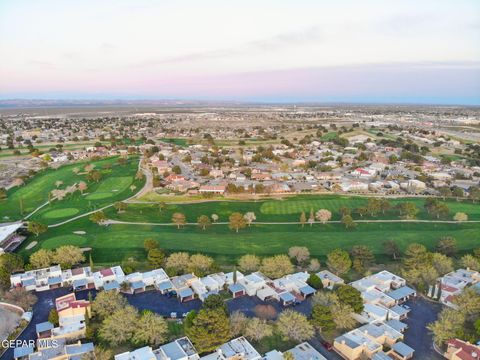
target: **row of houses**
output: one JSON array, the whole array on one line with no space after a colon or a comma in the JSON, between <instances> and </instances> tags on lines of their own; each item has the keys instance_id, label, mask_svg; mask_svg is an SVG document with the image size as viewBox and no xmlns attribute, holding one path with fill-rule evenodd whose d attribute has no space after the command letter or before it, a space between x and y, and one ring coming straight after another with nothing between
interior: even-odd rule
<instances>
[{"instance_id":1,"label":"row of houses","mask_svg":"<svg viewBox=\"0 0 480 360\"><path fill-rule=\"evenodd\" d=\"M238 271L227 273L220 272L202 277L198 277L192 273L169 277L162 268L144 272L136 272L126 275L119 265L93 272L89 266L79 268L62 270L59 264L48 268L27 271L22 273L12 274L10 279L12 288L22 287L28 291L44 291L61 287L70 287L75 291L91 289L110 291L120 291L131 294L144 292L149 289L155 289L164 294L175 294L181 302L189 301L197 298L203 301L212 294L217 294L223 290L229 291L234 299L243 295L256 296L263 301L270 300L275 300L286 306L300 302L315 293L315 289L310 286L307 282L310 275L308 272L299 272L272 280L260 272L256 272L246 275ZM322 281L325 288L332 288L336 285L343 284L343 280L327 270L316 273Z\"/></svg>"},{"instance_id":2,"label":"row of houses","mask_svg":"<svg viewBox=\"0 0 480 360\"><path fill-rule=\"evenodd\" d=\"M430 292L431 297L438 297L438 294L434 294L440 291L439 301L446 305L450 307L456 307L452 302L454 296L459 295L466 287L475 286L480 292L480 272L472 270L467 268L468 269L458 269L449 273L438 279L440 289L436 286L432 293Z\"/></svg>"},{"instance_id":3,"label":"row of houses","mask_svg":"<svg viewBox=\"0 0 480 360\"><path fill-rule=\"evenodd\" d=\"M407 360L413 357L414 350L403 342L404 334L408 324L402 322L408 315L410 308L402 304L407 300L416 296L416 291L406 285L406 280L388 271L384 270L350 283L350 285L360 291L364 304L364 310L359 314L351 314L362 326L335 338L333 346L335 351L346 359L353 360L364 358L376 360L399 359Z\"/></svg>"},{"instance_id":4,"label":"row of houses","mask_svg":"<svg viewBox=\"0 0 480 360\"><path fill-rule=\"evenodd\" d=\"M284 353L274 349L263 356L256 350L248 340L243 337L236 338L220 346L212 353L200 357L193 345L187 337L183 337L172 342L165 344L154 350L149 346L143 347L136 350L115 355L115 360L241 360L284 360ZM327 359L316 350L308 343L304 342L285 352L291 354L294 360L325 360Z\"/></svg>"}]
</instances>

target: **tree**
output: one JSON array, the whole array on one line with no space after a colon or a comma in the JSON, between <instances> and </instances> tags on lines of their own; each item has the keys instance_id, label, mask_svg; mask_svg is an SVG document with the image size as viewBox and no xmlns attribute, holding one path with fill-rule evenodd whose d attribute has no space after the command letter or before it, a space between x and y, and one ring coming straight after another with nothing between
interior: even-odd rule
<instances>
[{"instance_id":1,"label":"tree","mask_svg":"<svg viewBox=\"0 0 480 360\"><path fill-rule=\"evenodd\" d=\"M306 217L305 212L302 212L300 215L300 220L299 220L302 226L302 228L303 228L306 222Z\"/></svg>"},{"instance_id":2,"label":"tree","mask_svg":"<svg viewBox=\"0 0 480 360\"><path fill-rule=\"evenodd\" d=\"M237 212L233 212L229 217L229 228L236 231L237 234L240 228L241 229L242 229L246 227L246 222L242 214Z\"/></svg>"},{"instance_id":3,"label":"tree","mask_svg":"<svg viewBox=\"0 0 480 360\"><path fill-rule=\"evenodd\" d=\"M457 243L455 238L448 236L444 237L442 237L438 242L436 246L436 251L447 256L453 256L456 254L457 250Z\"/></svg>"},{"instance_id":4,"label":"tree","mask_svg":"<svg viewBox=\"0 0 480 360\"><path fill-rule=\"evenodd\" d=\"M340 208L339 211L342 216L351 215L351 209L345 206L344 206Z\"/></svg>"},{"instance_id":5,"label":"tree","mask_svg":"<svg viewBox=\"0 0 480 360\"><path fill-rule=\"evenodd\" d=\"M206 310L220 310L224 311L225 314L228 315L228 310L225 302L222 296L218 294L212 294L207 297L203 303L203 304L202 308Z\"/></svg>"},{"instance_id":6,"label":"tree","mask_svg":"<svg viewBox=\"0 0 480 360\"><path fill-rule=\"evenodd\" d=\"M315 218L314 213L312 208L310 211L310 212L308 220L308 222L310 225L311 226L313 225L315 221Z\"/></svg>"},{"instance_id":7,"label":"tree","mask_svg":"<svg viewBox=\"0 0 480 360\"><path fill-rule=\"evenodd\" d=\"M9 291L8 291L3 294L3 298L5 302L16 305L27 311L37 302L37 297L33 294L27 291L23 288L15 288Z\"/></svg>"},{"instance_id":8,"label":"tree","mask_svg":"<svg viewBox=\"0 0 480 360\"><path fill-rule=\"evenodd\" d=\"M336 303L332 305L331 310L334 316L333 320L337 328L344 330L349 330L355 327L357 322L352 316L353 310L351 306L347 304Z\"/></svg>"},{"instance_id":9,"label":"tree","mask_svg":"<svg viewBox=\"0 0 480 360\"><path fill-rule=\"evenodd\" d=\"M468 215L466 213L460 212L458 212L454 215L453 220L460 222L468 221Z\"/></svg>"},{"instance_id":10,"label":"tree","mask_svg":"<svg viewBox=\"0 0 480 360\"><path fill-rule=\"evenodd\" d=\"M114 203L114 207L117 211L117 213L121 213L125 211L127 208L127 204L124 202L119 201Z\"/></svg>"},{"instance_id":11,"label":"tree","mask_svg":"<svg viewBox=\"0 0 480 360\"><path fill-rule=\"evenodd\" d=\"M264 320L254 317L247 321L244 331L244 334L246 338L252 341L258 342L265 337L273 336L273 329L271 325L270 325Z\"/></svg>"},{"instance_id":12,"label":"tree","mask_svg":"<svg viewBox=\"0 0 480 360\"><path fill-rule=\"evenodd\" d=\"M323 333L329 334L335 330L336 325L333 319L334 317L330 308L327 306L317 304L312 307L312 324L316 327Z\"/></svg>"},{"instance_id":13,"label":"tree","mask_svg":"<svg viewBox=\"0 0 480 360\"><path fill-rule=\"evenodd\" d=\"M219 218L220 217L216 214L212 214L211 217L211 218L213 222L217 222Z\"/></svg>"},{"instance_id":14,"label":"tree","mask_svg":"<svg viewBox=\"0 0 480 360\"><path fill-rule=\"evenodd\" d=\"M447 186L443 186L438 188L438 191L440 195L445 201L446 197L450 197L452 196L452 192L450 188Z\"/></svg>"},{"instance_id":15,"label":"tree","mask_svg":"<svg viewBox=\"0 0 480 360\"><path fill-rule=\"evenodd\" d=\"M359 216L363 218L363 216L367 215L368 213L368 208L366 207L360 207L356 209L356 214L357 212Z\"/></svg>"},{"instance_id":16,"label":"tree","mask_svg":"<svg viewBox=\"0 0 480 360\"><path fill-rule=\"evenodd\" d=\"M85 193L83 192L88 189L88 185L83 181L80 181L78 185L78 189L81 193L81 194Z\"/></svg>"},{"instance_id":17,"label":"tree","mask_svg":"<svg viewBox=\"0 0 480 360\"><path fill-rule=\"evenodd\" d=\"M383 243L383 245L385 254L391 256L395 261L399 255L400 257L400 250L397 244L394 240L388 240Z\"/></svg>"},{"instance_id":18,"label":"tree","mask_svg":"<svg viewBox=\"0 0 480 360\"><path fill-rule=\"evenodd\" d=\"M55 187L57 188L61 186L62 184L63 186L63 181L59 180L58 180L56 181L55 182Z\"/></svg>"},{"instance_id":19,"label":"tree","mask_svg":"<svg viewBox=\"0 0 480 360\"><path fill-rule=\"evenodd\" d=\"M335 249L327 255L327 266L329 270L338 275L341 275L349 271L352 265L352 263L349 255L346 251L339 249Z\"/></svg>"},{"instance_id":20,"label":"tree","mask_svg":"<svg viewBox=\"0 0 480 360\"><path fill-rule=\"evenodd\" d=\"M160 268L162 265L165 258L165 255L162 250L161 250L157 248L153 248L148 251L147 258L150 264L153 268Z\"/></svg>"},{"instance_id":21,"label":"tree","mask_svg":"<svg viewBox=\"0 0 480 360\"><path fill-rule=\"evenodd\" d=\"M186 221L186 218L184 214L182 213L177 212L172 215L172 223L176 224L177 225L177 229L180 229L181 226L185 225Z\"/></svg>"},{"instance_id":22,"label":"tree","mask_svg":"<svg viewBox=\"0 0 480 360\"><path fill-rule=\"evenodd\" d=\"M341 220L342 224L344 225L346 229L352 229L356 227L358 225L352 220L354 219L350 216L352 215L344 215Z\"/></svg>"},{"instance_id":23,"label":"tree","mask_svg":"<svg viewBox=\"0 0 480 360\"><path fill-rule=\"evenodd\" d=\"M96 170L93 170L88 173L87 178L89 181L93 181L98 183L102 178L102 173L100 171Z\"/></svg>"},{"instance_id":24,"label":"tree","mask_svg":"<svg viewBox=\"0 0 480 360\"><path fill-rule=\"evenodd\" d=\"M54 325L57 326L59 325L59 316L57 310L54 308L52 308L49 313L48 317L48 321Z\"/></svg>"},{"instance_id":25,"label":"tree","mask_svg":"<svg viewBox=\"0 0 480 360\"><path fill-rule=\"evenodd\" d=\"M460 262L463 268L468 268L472 270L479 271L480 271L480 259L477 258L469 254L465 255L460 259Z\"/></svg>"},{"instance_id":26,"label":"tree","mask_svg":"<svg viewBox=\"0 0 480 360\"><path fill-rule=\"evenodd\" d=\"M210 257L205 255L199 254L195 254L190 257L188 270L191 272L195 273L200 276L206 275L212 267L214 263L213 259Z\"/></svg>"},{"instance_id":27,"label":"tree","mask_svg":"<svg viewBox=\"0 0 480 360\"><path fill-rule=\"evenodd\" d=\"M209 217L205 215L202 215L198 217L197 221L198 225L202 230L206 230L207 227L211 226L211 221Z\"/></svg>"},{"instance_id":28,"label":"tree","mask_svg":"<svg viewBox=\"0 0 480 360\"><path fill-rule=\"evenodd\" d=\"M375 198L369 198L367 204L367 209L371 216L374 217L378 215L378 214L381 210L381 203L379 199Z\"/></svg>"},{"instance_id":29,"label":"tree","mask_svg":"<svg viewBox=\"0 0 480 360\"><path fill-rule=\"evenodd\" d=\"M156 240L152 239L145 239L144 242L144 248L147 252L153 249L158 249L158 244Z\"/></svg>"},{"instance_id":30,"label":"tree","mask_svg":"<svg viewBox=\"0 0 480 360\"><path fill-rule=\"evenodd\" d=\"M229 322L227 317L223 311L219 310L205 310L201 309L195 318L192 323L192 326L186 330L186 334L191 340L199 353L212 352L221 345L229 340L230 336Z\"/></svg>"},{"instance_id":31,"label":"tree","mask_svg":"<svg viewBox=\"0 0 480 360\"><path fill-rule=\"evenodd\" d=\"M0 287L6 288L10 287L10 275L14 272L18 271L23 270L24 266L24 262L22 257L15 253L4 253L0 255Z\"/></svg>"},{"instance_id":32,"label":"tree","mask_svg":"<svg viewBox=\"0 0 480 360\"><path fill-rule=\"evenodd\" d=\"M277 315L277 311L276 310L273 306L269 304L267 305L263 305L259 304L254 307L254 310L255 316L261 319L270 320L274 319Z\"/></svg>"},{"instance_id":33,"label":"tree","mask_svg":"<svg viewBox=\"0 0 480 360\"><path fill-rule=\"evenodd\" d=\"M375 258L373 253L371 249L364 245L356 245L351 248L350 254L353 259L353 267L357 272L362 273L371 266L374 262Z\"/></svg>"},{"instance_id":34,"label":"tree","mask_svg":"<svg viewBox=\"0 0 480 360\"><path fill-rule=\"evenodd\" d=\"M91 305L93 315L102 320L127 306L127 302L125 298L120 294L116 292L111 292L101 291L96 295L95 299Z\"/></svg>"},{"instance_id":35,"label":"tree","mask_svg":"<svg viewBox=\"0 0 480 360\"><path fill-rule=\"evenodd\" d=\"M3 200L7 199L8 195L7 190L6 191L5 187L0 187L0 200Z\"/></svg>"},{"instance_id":36,"label":"tree","mask_svg":"<svg viewBox=\"0 0 480 360\"><path fill-rule=\"evenodd\" d=\"M97 211L93 213L92 213L89 218L90 220L91 221L98 224L103 224L107 219L107 218L103 211Z\"/></svg>"},{"instance_id":37,"label":"tree","mask_svg":"<svg viewBox=\"0 0 480 360\"><path fill-rule=\"evenodd\" d=\"M229 319L230 325L230 332L232 337L236 337L244 334L246 325L247 325L248 319L241 311L236 311L231 314Z\"/></svg>"},{"instance_id":38,"label":"tree","mask_svg":"<svg viewBox=\"0 0 480 360\"><path fill-rule=\"evenodd\" d=\"M246 214L245 212L244 218L249 226L250 226L252 222L256 220L256 217L254 212L247 212Z\"/></svg>"},{"instance_id":39,"label":"tree","mask_svg":"<svg viewBox=\"0 0 480 360\"><path fill-rule=\"evenodd\" d=\"M396 206L397 207L399 211L401 217L405 219L414 219L418 213L420 211L419 210L415 204L416 203L408 202L403 202Z\"/></svg>"},{"instance_id":40,"label":"tree","mask_svg":"<svg viewBox=\"0 0 480 360\"><path fill-rule=\"evenodd\" d=\"M167 257L166 264L166 268L172 270L175 274L181 273L185 273L188 269L190 265L190 257L188 253L184 252L176 252L178 253L173 253Z\"/></svg>"},{"instance_id":41,"label":"tree","mask_svg":"<svg viewBox=\"0 0 480 360\"><path fill-rule=\"evenodd\" d=\"M144 345L144 344L154 346L156 347L167 340L168 328L167 322L165 321L163 317L152 312L147 310L142 313L135 329L134 334L132 339L134 343Z\"/></svg>"},{"instance_id":42,"label":"tree","mask_svg":"<svg viewBox=\"0 0 480 360\"><path fill-rule=\"evenodd\" d=\"M411 270L409 269L417 268L426 264L429 260L429 255L425 246L416 243L412 243L407 247L403 261L403 265L406 270Z\"/></svg>"},{"instance_id":43,"label":"tree","mask_svg":"<svg viewBox=\"0 0 480 360\"><path fill-rule=\"evenodd\" d=\"M437 274L441 276L453 271L453 260L447 256L441 253L434 253L432 256L432 265L434 269L435 269Z\"/></svg>"},{"instance_id":44,"label":"tree","mask_svg":"<svg viewBox=\"0 0 480 360\"><path fill-rule=\"evenodd\" d=\"M307 247L294 246L289 248L288 253L289 257L295 259L298 264L300 264L304 263L309 259L310 255L310 253Z\"/></svg>"},{"instance_id":45,"label":"tree","mask_svg":"<svg viewBox=\"0 0 480 360\"><path fill-rule=\"evenodd\" d=\"M309 285L313 288L317 290L323 288L323 284L322 281L318 275L314 274L310 274L309 279L308 277L307 284Z\"/></svg>"},{"instance_id":46,"label":"tree","mask_svg":"<svg viewBox=\"0 0 480 360\"><path fill-rule=\"evenodd\" d=\"M85 257L81 249L75 246L69 245L64 245L57 248L54 255L53 262L60 264L62 268L70 268L74 265L81 263L85 261Z\"/></svg>"},{"instance_id":47,"label":"tree","mask_svg":"<svg viewBox=\"0 0 480 360\"><path fill-rule=\"evenodd\" d=\"M243 255L239 260L238 264L240 269L245 272L252 272L257 271L260 267L260 259L258 256L250 254L246 254L248 255Z\"/></svg>"},{"instance_id":48,"label":"tree","mask_svg":"<svg viewBox=\"0 0 480 360\"><path fill-rule=\"evenodd\" d=\"M172 172L176 174L180 174L182 173L181 169L179 165L176 165L172 167Z\"/></svg>"},{"instance_id":49,"label":"tree","mask_svg":"<svg viewBox=\"0 0 480 360\"><path fill-rule=\"evenodd\" d=\"M317 259L311 259L309 264L308 267L308 271L311 272L316 272L320 270L320 261Z\"/></svg>"},{"instance_id":50,"label":"tree","mask_svg":"<svg viewBox=\"0 0 480 360\"><path fill-rule=\"evenodd\" d=\"M285 275L293 273L293 266L288 256L284 255L274 255L276 256L264 258L262 261L262 265L260 271L269 277L274 279L279 278Z\"/></svg>"},{"instance_id":51,"label":"tree","mask_svg":"<svg viewBox=\"0 0 480 360\"><path fill-rule=\"evenodd\" d=\"M27 230L32 233L36 235L38 238L39 234L45 233L48 229L47 225L37 222L33 221L29 221L28 223Z\"/></svg>"},{"instance_id":52,"label":"tree","mask_svg":"<svg viewBox=\"0 0 480 360\"><path fill-rule=\"evenodd\" d=\"M29 259L31 266L35 269L44 268L48 267L52 264L54 260L55 254L52 250L45 249L41 249L31 254Z\"/></svg>"},{"instance_id":53,"label":"tree","mask_svg":"<svg viewBox=\"0 0 480 360\"><path fill-rule=\"evenodd\" d=\"M432 330L434 342L438 345L443 345L446 341L457 337L458 332L462 329L465 322L465 316L460 312L455 309L444 309L440 314L437 321L428 325L427 327L431 332Z\"/></svg>"},{"instance_id":54,"label":"tree","mask_svg":"<svg viewBox=\"0 0 480 360\"><path fill-rule=\"evenodd\" d=\"M134 338L135 333L139 325L137 310L131 306L126 306L115 311L103 321L99 329L99 337L104 341L114 346L124 343Z\"/></svg>"},{"instance_id":55,"label":"tree","mask_svg":"<svg viewBox=\"0 0 480 360\"><path fill-rule=\"evenodd\" d=\"M324 224L331 220L332 216L332 212L326 209L321 209L317 211L315 215L317 220Z\"/></svg>"},{"instance_id":56,"label":"tree","mask_svg":"<svg viewBox=\"0 0 480 360\"><path fill-rule=\"evenodd\" d=\"M277 329L284 339L289 339L297 342L301 342L309 339L313 337L314 333L314 329L306 317L306 316L295 311L288 309L280 314L276 323Z\"/></svg>"},{"instance_id":57,"label":"tree","mask_svg":"<svg viewBox=\"0 0 480 360\"><path fill-rule=\"evenodd\" d=\"M336 294L340 303L348 305L352 308L355 313L361 313L364 307L363 300L360 291L349 285L340 285L336 290Z\"/></svg>"}]
</instances>

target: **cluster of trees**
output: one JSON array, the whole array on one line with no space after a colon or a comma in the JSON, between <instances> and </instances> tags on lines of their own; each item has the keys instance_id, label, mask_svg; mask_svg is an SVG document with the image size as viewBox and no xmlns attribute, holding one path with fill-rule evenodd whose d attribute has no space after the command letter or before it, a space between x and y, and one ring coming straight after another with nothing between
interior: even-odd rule
<instances>
[{"instance_id":1,"label":"cluster of trees","mask_svg":"<svg viewBox=\"0 0 480 360\"><path fill-rule=\"evenodd\" d=\"M332 292L317 292L314 296L312 300L313 305L312 310L312 324L323 333L330 334L336 329L346 331L355 327L357 323L352 316L353 313L361 313L364 307L362 298L360 292L356 289L349 285L341 285Z\"/></svg>"},{"instance_id":2,"label":"cluster of trees","mask_svg":"<svg viewBox=\"0 0 480 360\"><path fill-rule=\"evenodd\" d=\"M229 217L229 228L236 231L238 234L239 230L251 225L256 219L256 216L254 212L248 212L244 214L237 212L233 212ZM217 222L219 218L217 214L212 214L210 217L206 215L200 215L197 219L197 225L200 229L205 230L212 225L212 221ZM178 229L185 225L187 220L185 214L178 212L172 214L171 222L176 225Z\"/></svg>"},{"instance_id":3,"label":"cluster of trees","mask_svg":"<svg viewBox=\"0 0 480 360\"><path fill-rule=\"evenodd\" d=\"M198 276L203 276L217 269L214 260L210 257L202 254L198 254L190 255L185 252L176 252L171 254L167 257L165 261L165 265L167 272L171 275L175 275L189 273L194 272Z\"/></svg>"},{"instance_id":4,"label":"cluster of trees","mask_svg":"<svg viewBox=\"0 0 480 360\"><path fill-rule=\"evenodd\" d=\"M456 240L451 237L444 237L438 242L434 252L429 252L424 245L416 243L410 244L405 251L402 262L402 273L407 281L417 287L418 290L423 291L430 285L434 285L437 279L441 276L454 270L454 262L452 258L457 252ZM480 270L480 251L476 250L475 255L467 254L460 258L459 262L461 267L468 268L475 270Z\"/></svg>"},{"instance_id":5,"label":"cluster of trees","mask_svg":"<svg viewBox=\"0 0 480 360\"><path fill-rule=\"evenodd\" d=\"M267 337L277 334L281 335L283 339L299 342L307 340L314 336L315 330L313 325L306 316L295 311L291 310L286 310L281 313L275 321L271 320L277 316L275 309L270 305L260 305L255 308L256 317L248 318L241 312L234 312L229 316L224 302L220 295L211 295L206 299L201 310L197 313L193 311L188 314L184 322L185 333L191 339L197 350L201 353L214 351L217 347L226 342L231 338L236 336L243 335L251 341L257 342Z\"/></svg>"},{"instance_id":6,"label":"cluster of trees","mask_svg":"<svg viewBox=\"0 0 480 360\"><path fill-rule=\"evenodd\" d=\"M480 295L473 288L466 288L462 293L454 297L452 301L456 308L444 308L440 314L437 321L428 325L428 329L432 331L434 340L437 345L442 346L449 340L453 338L458 338L467 340L474 344L480 336Z\"/></svg>"},{"instance_id":7,"label":"cluster of trees","mask_svg":"<svg viewBox=\"0 0 480 360\"><path fill-rule=\"evenodd\" d=\"M142 311L140 314L135 307L129 305L123 296L115 292L99 292L92 304L92 312L93 318L87 321L87 338L98 341L109 346L116 346L124 344L130 344L138 347L148 345L157 346L167 341L168 327L166 320L161 316L149 311Z\"/></svg>"},{"instance_id":8,"label":"cluster of trees","mask_svg":"<svg viewBox=\"0 0 480 360\"><path fill-rule=\"evenodd\" d=\"M54 250L46 249L41 249L31 254L29 259L31 267L36 269L41 268L49 267L53 264L60 264L62 268L70 268L74 265L79 264L85 261L85 257L81 249L75 246L69 245L61 246Z\"/></svg>"}]
</instances>

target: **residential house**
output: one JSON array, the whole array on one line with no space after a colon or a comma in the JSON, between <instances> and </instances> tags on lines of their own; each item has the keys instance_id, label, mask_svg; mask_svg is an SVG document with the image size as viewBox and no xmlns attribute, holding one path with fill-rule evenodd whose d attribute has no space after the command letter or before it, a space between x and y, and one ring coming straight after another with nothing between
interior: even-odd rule
<instances>
[{"instance_id":1,"label":"residential house","mask_svg":"<svg viewBox=\"0 0 480 360\"><path fill-rule=\"evenodd\" d=\"M323 270L315 274L321 279L323 287L332 290L335 286L339 285L343 285L345 283L343 279L339 277L327 270Z\"/></svg>"},{"instance_id":2,"label":"residential house","mask_svg":"<svg viewBox=\"0 0 480 360\"><path fill-rule=\"evenodd\" d=\"M93 273L94 282L96 290L103 289L106 291L114 290L119 291L121 285L125 280L125 274L120 266L114 266L114 267L103 269L97 272Z\"/></svg>"},{"instance_id":3,"label":"residential house","mask_svg":"<svg viewBox=\"0 0 480 360\"><path fill-rule=\"evenodd\" d=\"M173 285L172 289L177 295L181 302L189 301L194 299L195 295L191 287L192 283L199 279L193 274L186 274L178 276L171 278L172 285Z\"/></svg>"},{"instance_id":4,"label":"residential house","mask_svg":"<svg viewBox=\"0 0 480 360\"><path fill-rule=\"evenodd\" d=\"M458 339L450 339L447 344L448 346L446 351L443 356L449 360L480 360L480 346L472 344L468 342Z\"/></svg>"},{"instance_id":5,"label":"residential house","mask_svg":"<svg viewBox=\"0 0 480 360\"><path fill-rule=\"evenodd\" d=\"M32 290L39 291L43 291L57 288L62 286L63 281L62 278L62 271L59 265L55 265L48 268L39 269L11 275L10 279L12 287L22 287L26 290L30 291Z\"/></svg>"},{"instance_id":6,"label":"residential house","mask_svg":"<svg viewBox=\"0 0 480 360\"><path fill-rule=\"evenodd\" d=\"M251 345L249 341L243 337L239 337L232 340L222 345L214 352L208 355L204 356L199 359L203 360L258 360L262 359L262 357L255 348Z\"/></svg>"}]
</instances>

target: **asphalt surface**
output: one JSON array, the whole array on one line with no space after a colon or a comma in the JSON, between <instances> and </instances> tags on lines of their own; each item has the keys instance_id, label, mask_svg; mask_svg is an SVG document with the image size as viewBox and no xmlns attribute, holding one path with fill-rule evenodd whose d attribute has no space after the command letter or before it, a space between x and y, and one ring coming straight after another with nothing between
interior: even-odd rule
<instances>
[{"instance_id":1,"label":"asphalt surface","mask_svg":"<svg viewBox=\"0 0 480 360\"><path fill-rule=\"evenodd\" d=\"M409 317L405 322L410 326L406 331L404 342L415 349L415 358L429 360L443 359L433 350L431 334L426 329L426 325L436 320L442 306L438 304L429 302L420 297L407 303L411 310ZM202 302L198 299L181 304L175 296L163 295L156 291L149 291L139 294L126 294L125 296L129 303L139 310L149 310L166 317L171 317L172 313L176 313L177 318L181 318L191 310L201 310ZM49 312L54 306L55 299L71 292L67 287L36 293L38 300L33 307L33 317L31 322L20 336L18 340L36 340L36 324L47 321ZM255 315L255 306L269 304L275 308L277 315L287 308L292 309L308 316L311 311L311 304L308 300L296 305L285 307L276 301L263 302L257 297L244 296L234 299L228 300L227 305L229 312L240 311L251 317ZM335 352L326 350L319 339L315 338L308 342L329 360L337 360L341 359ZM90 292L95 298L96 290L86 290L77 293L77 299L88 299ZM13 348L7 350L0 358L0 360L8 360L13 359Z\"/></svg>"},{"instance_id":2,"label":"asphalt surface","mask_svg":"<svg viewBox=\"0 0 480 360\"><path fill-rule=\"evenodd\" d=\"M421 297L416 298L407 302L406 305L410 307L411 311L408 315L408 319L403 320L408 326L408 328L405 332L404 342L415 350L414 358L423 360L438 359L444 359L433 348L433 341L431 332L425 327L430 323L434 322L442 309L442 305L425 300Z\"/></svg>"}]
</instances>

